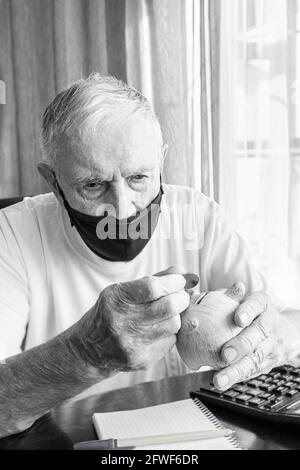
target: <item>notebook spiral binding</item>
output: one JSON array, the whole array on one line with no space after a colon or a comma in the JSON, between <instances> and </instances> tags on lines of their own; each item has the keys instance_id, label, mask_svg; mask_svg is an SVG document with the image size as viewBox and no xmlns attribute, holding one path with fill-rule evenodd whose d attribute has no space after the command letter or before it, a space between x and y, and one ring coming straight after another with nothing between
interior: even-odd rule
<instances>
[{"instance_id":1,"label":"notebook spiral binding","mask_svg":"<svg viewBox=\"0 0 300 470\"><path fill-rule=\"evenodd\" d=\"M203 413L216 427L220 429L224 429L224 427L211 411L197 398L196 397L192 397L193 400ZM233 445L236 449L238 449L243 450L243 449L239 443L234 435L233 435L226 437Z\"/></svg>"}]
</instances>

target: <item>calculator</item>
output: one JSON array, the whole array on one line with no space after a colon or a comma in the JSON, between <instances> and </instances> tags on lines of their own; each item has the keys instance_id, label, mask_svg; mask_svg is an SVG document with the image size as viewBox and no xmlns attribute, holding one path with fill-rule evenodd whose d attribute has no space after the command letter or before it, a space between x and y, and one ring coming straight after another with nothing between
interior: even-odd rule
<instances>
[{"instance_id":1,"label":"calculator","mask_svg":"<svg viewBox=\"0 0 300 470\"><path fill-rule=\"evenodd\" d=\"M275 422L295 424L300 425L300 368L294 367L290 365L285 365L274 369L267 374L264 374L247 381L237 384L225 391L221 391L217 389L211 384L206 388L201 388L190 393L191 398L198 398L205 404L209 404L231 409L231 410L267 420Z\"/></svg>"}]
</instances>

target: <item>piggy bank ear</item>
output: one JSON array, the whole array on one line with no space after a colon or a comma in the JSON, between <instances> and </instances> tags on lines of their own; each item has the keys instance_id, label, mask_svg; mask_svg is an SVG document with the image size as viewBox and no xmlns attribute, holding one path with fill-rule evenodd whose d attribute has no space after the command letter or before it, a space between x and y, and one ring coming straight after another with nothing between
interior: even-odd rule
<instances>
[{"instance_id":1,"label":"piggy bank ear","mask_svg":"<svg viewBox=\"0 0 300 470\"><path fill-rule=\"evenodd\" d=\"M229 289L228 288L225 292L226 295L239 303L243 300L246 294L246 288L244 284L240 281L236 281Z\"/></svg>"},{"instance_id":2,"label":"piggy bank ear","mask_svg":"<svg viewBox=\"0 0 300 470\"><path fill-rule=\"evenodd\" d=\"M196 304L200 302L202 298L206 295L206 292L204 292L200 293L197 289L193 288L188 288L186 290L190 297L190 304Z\"/></svg>"}]
</instances>

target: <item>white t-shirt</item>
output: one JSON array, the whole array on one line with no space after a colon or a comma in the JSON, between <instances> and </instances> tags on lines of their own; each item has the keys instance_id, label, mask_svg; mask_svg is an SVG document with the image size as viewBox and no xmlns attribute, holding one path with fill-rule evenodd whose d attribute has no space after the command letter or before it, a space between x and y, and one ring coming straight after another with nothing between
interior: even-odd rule
<instances>
[{"instance_id":1,"label":"white t-shirt","mask_svg":"<svg viewBox=\"0 0 300 470\"><path fill-rule=\"evenodd\" d=\"M249 263L244 245L237 234L227 229L218 205L198 191L190 188L165 184L159 220L152 238L136 258L129 262L112 262L101 259L86 246L75 228L71 226L67 212L60 205L53 193L27 197L21 202L0 211L0 348L3 356L7 357L46 342L76 322L93 306L102 290L112 283L137 279L163 270L175 264L182 264L188 272L198 273L200 280L199 291L229 287L234 281L241 280L246 284L248 292L265 288L262 279ZM90 389L90 393L100 392L132 385L137 383L190 372L180 358L175 346L168 355L147 370L127 373L122 372L103 381Z\"/></svg>"}]
</instances>

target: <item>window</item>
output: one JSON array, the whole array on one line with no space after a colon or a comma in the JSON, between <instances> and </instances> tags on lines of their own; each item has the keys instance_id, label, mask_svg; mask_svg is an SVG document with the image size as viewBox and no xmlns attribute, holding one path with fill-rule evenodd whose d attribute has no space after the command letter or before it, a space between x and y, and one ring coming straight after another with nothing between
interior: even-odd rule
<instances>
[{"instance_id":1,"label":"window","mask_svg":"<svg viewBox=\"0 0 300 470\"><path fill-rule=\"evenodd\" d=\"M300 307L300 79L300 0L231 0L222 2L220 102L220 203L225 209L226 216L245 240L256 264L281 299L287 302L289 306Z\"/></svg>"}]
</instances>

